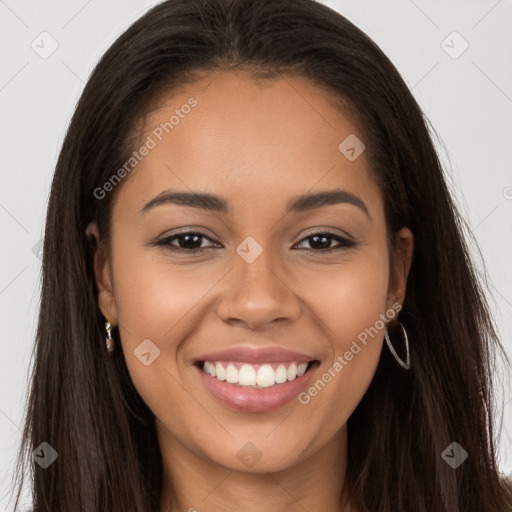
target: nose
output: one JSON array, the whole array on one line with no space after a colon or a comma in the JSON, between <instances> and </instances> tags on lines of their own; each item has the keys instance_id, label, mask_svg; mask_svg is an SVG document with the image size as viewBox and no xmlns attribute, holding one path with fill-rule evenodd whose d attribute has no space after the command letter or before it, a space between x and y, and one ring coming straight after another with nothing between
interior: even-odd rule
<instances>
[{"instance_id":1,"label":"nose","mask_svg":"<svg viewBox=\"0 0 512 512\"><path fill-rule=\"evenodd\" d=\"M279 320L292 322L300 316L301 306L292 284L275 260L270 258L270 251L264 250L257 259L250 263L235 254L234 259L234 267L222 282L221 296L218 302L217 313L222 320L231 324L240 324L251 329L263 329Z\"/></svg>"}]
</instances>

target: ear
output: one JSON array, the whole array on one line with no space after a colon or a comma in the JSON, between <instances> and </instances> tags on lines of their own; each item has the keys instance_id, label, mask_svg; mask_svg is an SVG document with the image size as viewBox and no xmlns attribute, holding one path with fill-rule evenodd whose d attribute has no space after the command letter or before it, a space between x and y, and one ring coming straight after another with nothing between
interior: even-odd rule
<instances>
[{"instance_id":1,"label":"ear","mask_svg":"<svg viewBox=\"0 0 512 512\"><path fill-rule=\"evenodd\" d=\"M87 227L85 233L91 244L94 249L94 270L95 278L98 289L98 301L99 307L107 321L111 322L113 326L117 325L118 319L113 290L111 268L105 253L104 246L101 242L99 231L96 222L90 222ZM95 238L95 243L92 242Z\"/></svg>"},{"instance_id":2,"label":"ear","mask_svg":"<svg viewBox=\"0 0 512 512\"><path fill-rule=\"evenodd\" d=\"M397 302L402 306L405 300L407 280L412 262L414 245L414 238L412 233L409 228L404 227L396 234L396 247L394 253L394 264L391 273L388 289L388 303L393 304Z\"/></svg>"}]
</instances>

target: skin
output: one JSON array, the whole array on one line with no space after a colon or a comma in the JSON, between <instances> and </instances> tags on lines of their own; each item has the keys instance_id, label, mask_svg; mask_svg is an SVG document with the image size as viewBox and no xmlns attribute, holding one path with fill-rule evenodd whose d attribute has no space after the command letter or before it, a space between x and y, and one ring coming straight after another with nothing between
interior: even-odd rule
<instances>
[{"instance_id":1,"label":"skin","mask_svg":"<svg viewBox=\"0 0 512 512\"><path fill-rule=\"evenodd\" d=\"M327 92L300 77L282 77L272 81L255 81L239 70L206 76L164 97L145 119L143 139L193 95L199 103L137 166L117 190L112 219L112 251L108 258L100 246L94 257L99 306L105 317L120 328L122 346L135 387L156 416L158 437L164 463L165 481L160 511L332 511L357 512L354 503L347 502L349 488L343 485L346 474L347 434L346 423L372 381L383 345L384 328L306 405L295 400L272 412L252 413L231 410L214 399L203 386L192 363L201 354L238 345L254 347L277 346L303 352L320 361L313 383L343 355L364 329L372 326L394 303L403 304L414 239L407 227L398 232L394 266L390 274L382 193L374 180L365 151L351 162L337 148L350 133L369 144L349 114L334 109ZM161 205L141 215L143 205L169 188L214 193L228 201L231 211L224 213L171 204ZM369 217L358 207L344 202L298 213L285 213L287 201L299 194L342 188L358 196L367 207ZM198 244L209 248L199 253L176 253L150 243L188 227L205 235ZM356 246L325 253L309 237L324 230L357 242ZM133 351L147 337L162 351L150 366L144 366ZM235 250L248 235L256 239L264 252L249 264ZM262 458L249 469L236 455L249 442L256 446ZM173 509L168 503L171 478L180 503ZM337 238L329 238L326 247L340 246ZM87 230L101 238L94 223ZM173 239L172 245L180 248L180 239Z\"/></svg>"}]
</instances>

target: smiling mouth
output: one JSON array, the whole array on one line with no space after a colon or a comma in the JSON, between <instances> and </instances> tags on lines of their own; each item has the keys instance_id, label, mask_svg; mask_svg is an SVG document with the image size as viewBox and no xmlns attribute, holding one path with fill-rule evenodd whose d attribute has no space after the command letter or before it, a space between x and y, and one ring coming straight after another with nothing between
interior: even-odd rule
<instances>
[{"instance_id":1,"label":"smiling mouth","mask_svg":"<svg viewBox=\"0 0 512 512\"><path fill-rule=\"evenodd\" d=\"M308 372L317 360L313 360L308 362L295 362L295 361L254 364L238 361L197 361L195 364L206 374L220 381L224 381L237 387L242 388L262 389L276 387L287 382L291 382Z\"/></svg>"}]
</instances>

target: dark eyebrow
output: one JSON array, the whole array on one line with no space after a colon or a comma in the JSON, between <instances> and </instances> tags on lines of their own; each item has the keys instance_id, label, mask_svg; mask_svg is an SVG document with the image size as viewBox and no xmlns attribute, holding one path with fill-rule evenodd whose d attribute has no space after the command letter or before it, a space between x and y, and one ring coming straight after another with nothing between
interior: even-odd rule
<instances>
[{"instance_id":1,"label":"dark eyebrow","mask_svg":"<svg viewBox=\"0 0 512 512\"><path fill-rule=\"evenodd\" d=\"M328 191L320 191L315 193L302 195L292 198L287 205L287 212L302 212L308 210L341 203L351 204L361 209L369 219L372 219L364 202L356 195L346 190L340 189L335 189Z\"/></svg>"},{"instance_id":2,"label":"dark eyebrow","mask_svg":"<svg viewBox=\"0 0 512 512\"><path fill-rule=\"evenodd\" d=\"M173 204L197 208L225 213L228 213L229 209L227 202L223 199L221 197L206 193L189 192L169 190L166 190L161 193L144 205L140 213L145 213L151 209L163 204Z\"/></svg>"},{"instance_id":3,"label":"dark eyebrow","mask_svg":"<svg viewBox=\"0 0 512 512\"><path fill-rule=\"evenodd\" d=\"M228 213L230 209L226 200L218 196L206 193L189 192L170 190L166 190L161 193L144 205L140 213L144 213L160 205L167 204L174 204L224 213ZM297 196L293 198L288 202L286 212L297 213L330 205L342 203L351 204L359 208L371 219L367 208L364 202L357 196L352 193L342 189L336 189L328 191L321 191L314 193Z\"/></svg>"}]
</instances>

